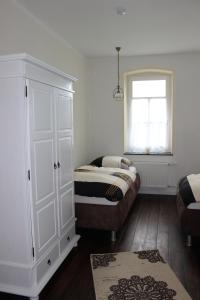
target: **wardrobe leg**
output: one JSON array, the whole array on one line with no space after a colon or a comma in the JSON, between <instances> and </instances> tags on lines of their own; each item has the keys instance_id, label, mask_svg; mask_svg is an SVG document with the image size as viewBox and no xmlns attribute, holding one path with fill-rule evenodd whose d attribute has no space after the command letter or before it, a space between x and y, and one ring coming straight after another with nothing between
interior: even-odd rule
<instances>
[{"instance_id":1,"label":"wardrobe leg","mask_svg":"<svg viewBox=\"0 0 200 300\"><path fill-rule=\"evenodd\" d=\"M114 242L116 241L116 231L111 231L111 241Z\"/></svg>"},{"instance_id":2,"label":"wardrobe leg","mask_svg":"<svg viewBox=\"0 0 200 300\"><path fill-rule=\"evenodd\" d=\"M190 247L192 246L192 239L191 235L187 235L187 246Z\"/></svg>"}]
</instances>

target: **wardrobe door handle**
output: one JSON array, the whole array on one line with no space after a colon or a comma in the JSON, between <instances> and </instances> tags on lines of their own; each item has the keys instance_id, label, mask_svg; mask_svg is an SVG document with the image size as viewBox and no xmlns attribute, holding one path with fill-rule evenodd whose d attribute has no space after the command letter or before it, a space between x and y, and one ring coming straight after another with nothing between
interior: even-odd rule
<instances>
[{"instance_id":1,"label":"wardrobe door handle","mask_svg":"<svg viewBox=\"0 0 200 300\"><path fill-rule=\"evenodd\" d=\"M61 165L59 161L58 161L57 165L59 169L61 166Z\"/></svg>"},{"instance_id":2,"label":"wardrobe door handle","mask_svg":"<svg viewBox=\"0 0 200 300\"><path fill-rule=\"evenodd\" d=\"M56 170L57 169L57 165L54 161L54 169Z\"/></svg>"}]
</instances>

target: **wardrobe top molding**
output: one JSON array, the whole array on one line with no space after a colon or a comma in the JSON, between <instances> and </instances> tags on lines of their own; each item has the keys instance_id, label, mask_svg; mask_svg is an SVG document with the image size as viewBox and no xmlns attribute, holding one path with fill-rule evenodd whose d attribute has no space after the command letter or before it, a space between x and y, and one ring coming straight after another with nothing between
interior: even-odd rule
<instances>
[{"instance_id":1,"label":"wardrobe top molding","mask_svg":"<svg viewBox=\"0 0 200 300\"><path fill-rule=\"evenodd\" d=\"M29 79L34 80L51 85L55 87L61 88L71 92L73 92L73 83L78 79L65 73L57 68L46 63L25 53L18 53L20 54L4 55L0 56L0 78L20 77L24 77L25 79Z\"/></svg>"}]
</instances>

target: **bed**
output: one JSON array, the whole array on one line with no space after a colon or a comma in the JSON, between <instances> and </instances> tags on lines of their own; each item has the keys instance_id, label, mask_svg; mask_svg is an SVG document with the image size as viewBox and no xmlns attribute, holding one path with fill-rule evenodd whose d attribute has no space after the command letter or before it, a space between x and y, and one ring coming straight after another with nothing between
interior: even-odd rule
<instances>
[{"instance_id":1,"label":"bed","mask_svg":"<svg viewBox=\"0 0 200 300\"><path fill-rule=\"evenodd\" d=\"M106 166L102 167L102 158L98 158L88 166L84 166L78 169L79 175L85 175L85 167L89 172L89 182L80 181L80 177L77 178L77 169L75 172L75 213L77 220L77 226L83 228L90 228L111 231L111 237L112 241L116 241L116 233L122 226L136 198L140 185L140 178L134 166L130 165L127 162L121 161L121 165L114 163L109 164L105 158ZM119 181L118 178L113 179L115 184L111 183L111 188L102 181L102 173L109 177L108 181L110 182L110 177L114 171L115 177L116 175L120 177L120 181L125 174L125 177L131 176L128 181L129 186L126 190L122 188L123 192L122 192L116 187L115 183ZM92 175L91 173L95 173L93 182ZM100 175L100 182L98 182L99 178ZM83 187L86 183L86 188ZM115 168L116 164L118 168Z\"/></svg>"},{"instance_id":2,"label":"bed","mask_svg":"<svg viewBox=\"0 0 200 300\"><path fill-rule=\"evenodd\" d=\"M192 236L200 236L200 174L193 174L186 176L181 179L178 185L178 189L176 201L177 203L177 209L181 225L181 227L183 231L187 236L187 245L191 247L192 241Z\"/></svg>"}]
</instances>

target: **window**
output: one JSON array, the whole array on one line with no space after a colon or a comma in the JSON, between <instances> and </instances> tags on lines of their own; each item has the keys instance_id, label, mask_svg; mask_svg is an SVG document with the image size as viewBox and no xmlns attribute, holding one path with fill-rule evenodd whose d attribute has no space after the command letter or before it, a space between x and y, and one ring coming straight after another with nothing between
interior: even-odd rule
<instances>
[{"instance_id":1,"label":"window","mask_svg":"<svg viewBox=\"0 0 200 300\"><path fill-rule=\"evenodd\" d=\"M173 75L171 71L150 70L148 71L139 71L129 74L125 78L126 87L125 114L125 151L134 154L171 154L172 150L172 83Z\"/></svg>"}]
</instances>

